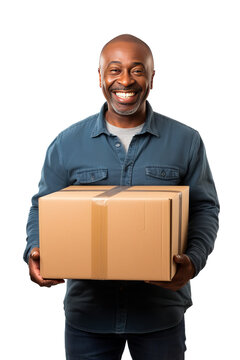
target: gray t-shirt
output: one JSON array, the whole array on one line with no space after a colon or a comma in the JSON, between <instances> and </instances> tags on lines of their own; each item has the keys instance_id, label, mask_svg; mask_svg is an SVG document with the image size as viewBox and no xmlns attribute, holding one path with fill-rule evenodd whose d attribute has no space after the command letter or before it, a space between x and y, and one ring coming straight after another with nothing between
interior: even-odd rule
<instances>
[{"instance_id":1,"label":"gray t-shirt","mask_svg":"<svg viewBox=\"0 0 240 360\"><path fill-rule=\"evenodd\" d=\"M134 135L138 133L142 130L144 123L143 123L136 127L130 128L123 128L117 127L111 124L107 121L106 122L106 126L108 130L112 135L116 135L120 140L124 147L127 153L130 143Z\"/></svg>"}]
</instances>

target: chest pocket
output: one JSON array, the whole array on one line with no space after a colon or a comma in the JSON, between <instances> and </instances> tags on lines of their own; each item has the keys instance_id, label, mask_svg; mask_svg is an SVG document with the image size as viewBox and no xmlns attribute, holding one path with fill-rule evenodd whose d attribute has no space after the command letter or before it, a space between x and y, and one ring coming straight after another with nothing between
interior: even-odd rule
<instances>
[{"instance_id":1,"label":"chest pocket","mask_svg":"<svg viewBox=\"0 0 240 360\"><path fill-rule=\"evenodd\" d=\"M106 182L103 180L108 178L108 170L106 169L88 169L86 170L75 170L72 175L71 177L71 181L72 185L88 184L99 185L104 185Z\"/></svg>"},{"instance_id":2,"label":"chest pocket","mask_svg":"<svg viewBox=\"0 0 240 360\"><path fill-rule=\"evenodd\" d=\"M178 185L180 182L179 169L175 167L165 167L153 166L149 166L145 168L146 179L148 184L157 185Z\"/></svg>"}]
</instances>

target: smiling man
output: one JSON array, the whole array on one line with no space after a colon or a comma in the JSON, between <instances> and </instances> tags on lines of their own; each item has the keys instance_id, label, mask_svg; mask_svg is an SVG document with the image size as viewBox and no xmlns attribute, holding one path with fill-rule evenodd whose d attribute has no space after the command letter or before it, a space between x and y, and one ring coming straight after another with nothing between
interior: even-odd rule
<instances>
[{"instance_id":1,"label":"smiling man","mask_svg":"<svg viewBox=\"0 0 240 360\"><path fill-rule=\"evenodd\" d=\"M123 35L114 39L104 46L100 56L99 72L100 78L100 85L106 98L108 105L108 110L106 113L106 119L110 124L121 127L133 127L139 125L145 121L146 115L146 100L152 87L154 72L154 68L153 57L150 48L144 43L137 39L127 35Z\"/></svg>"},{"instance_id":2,"label":"smiling man","mask_svg":"<svg viewBox=\"0 0 240 360\"><path fill-rule=\"evenodd\" d=\"M121 358L127 340L133 360L182 360L186 349L185 341L184 313L192 304L189 280L196 276L203 268L213 248L218 228L219 204L211 172L209 167L203 142L197 131L185 125L153 111L150 105L146 100L153 85L154 71L154 63L152 53L148 45L134 36L125 34L113 39L105 45L101 52L99 64L99 80L106 102L99 113L77 123L62 131L49 146L43 167L38 193L33 196L27 227L27 244L23 258L28 263L31 280L42 286L51 286L64 282L64 280L45 280L40 276L39 265L38 203L39 197L71 185L190 185L190 203L188 245L185 254L175 254L174 259L178 266L176 274L171 282L77 280L68 280L64 303L66 319L65 335L66 353L67 360L80 359L113 360Z\"/></svg>"}]
</instances>

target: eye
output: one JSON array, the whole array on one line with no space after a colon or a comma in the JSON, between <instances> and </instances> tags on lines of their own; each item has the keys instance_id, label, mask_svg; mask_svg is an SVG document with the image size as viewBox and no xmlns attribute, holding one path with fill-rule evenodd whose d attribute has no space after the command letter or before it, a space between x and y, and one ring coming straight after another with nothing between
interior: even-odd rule
<instances>
[{"instance_id":1,"label":"eye","mask_svg":"<svg viewBox=\"0 0 240 360\"><path fill-rule=\"evenodd\" d=\"M133 71L132 72L137 75L142 75L144 73L143 69L137 68L138 69L133 69Z\"/></svg>"},{"instance_id":2,"label":"eye","mask_svg":"<svg viewBox=\"0 0 240 360\"><path fill-rule=\"evenodd\" d=\"M119 72L120 72L120 70L116 68L113 68L109 70L111 74L115 74Z\"/></svg>"}]
</instances>

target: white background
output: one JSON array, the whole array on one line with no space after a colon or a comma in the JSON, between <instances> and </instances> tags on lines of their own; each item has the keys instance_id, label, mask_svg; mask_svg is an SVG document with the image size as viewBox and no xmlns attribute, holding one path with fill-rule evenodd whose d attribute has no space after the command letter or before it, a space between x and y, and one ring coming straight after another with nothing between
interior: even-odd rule
<instances>
[{"instance_id":1,"label":"white background","mask_svg":"<svg viewBox=\"0 0 240 360\"><path fill-rule=\"evenodd\" d=\"M32 195L36 193L42 165L47 147L59 132L73 123L99 111L104 99L98 84L98 56L103 45L112 38L122 33L130 33L141 38L151 46L154 55L156 74L149 100L156 111L185 123L199 131L205 143L221 204L220 229L214 253L210 256L206 267L192 283L192 289L194 306L187 311L186 318L187 348L186 360L237 359L239 351L239 301L237 293L239 265L239 195L237 190L239 179L239 132L237 128L239 120L239 92L240 76L239 35L240 31L238 1L184 0L148 1L77 1L31 0L13 1L1 1L0 9L1 63L0 95L1 103L1 256L1 313L0 324L2 331L0 353L0 359L64 359L64 318L62 301L65 291L65 284L50 288L40 288L29 280L27 265L21 260L25 245L25 228ZM130 359L127 344L122 359Z\"/></svg>"}]
</instances>

